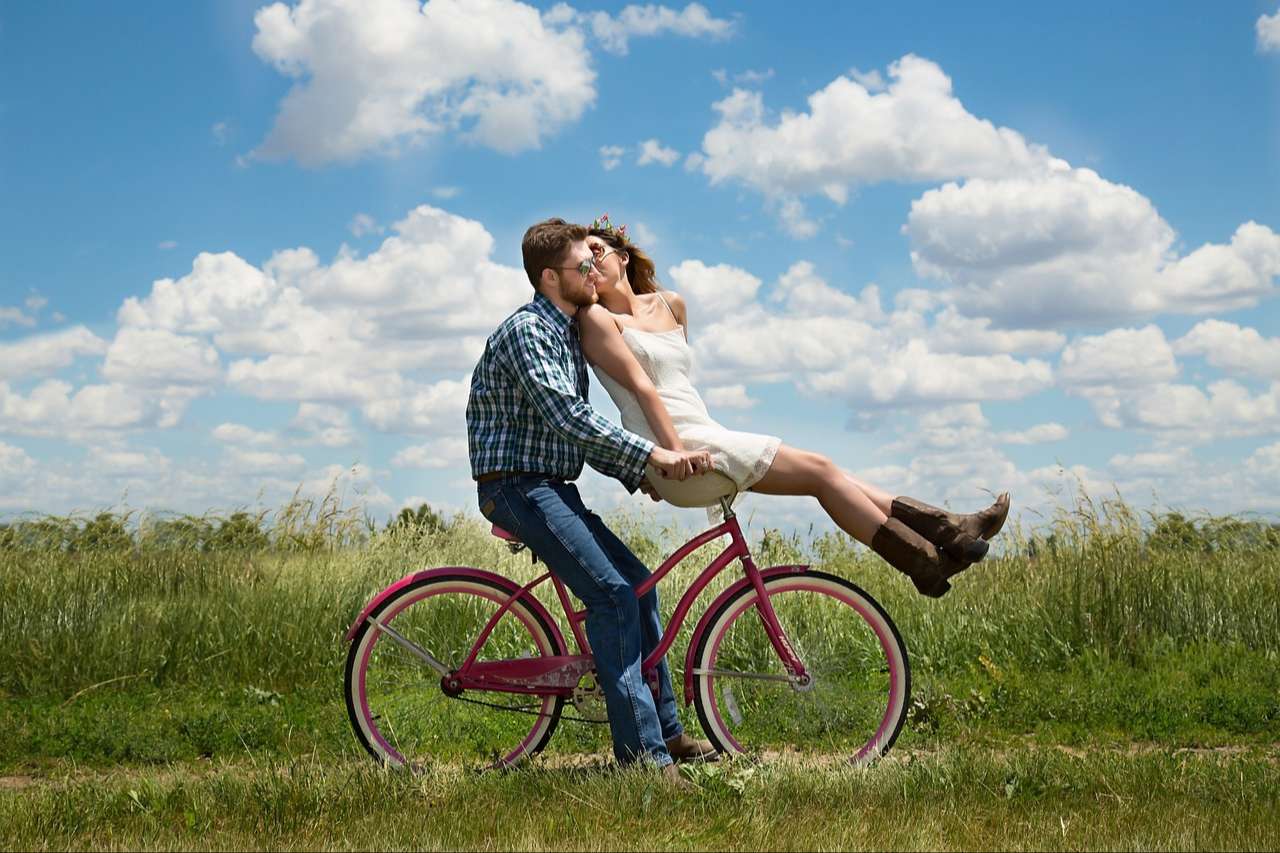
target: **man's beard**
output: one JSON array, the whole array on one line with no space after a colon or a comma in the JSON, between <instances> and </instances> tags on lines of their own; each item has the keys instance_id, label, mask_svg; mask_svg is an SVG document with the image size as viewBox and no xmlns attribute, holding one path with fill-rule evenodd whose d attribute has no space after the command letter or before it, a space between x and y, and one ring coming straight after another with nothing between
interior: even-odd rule
<instances>
[{"instance_id":1,"label":"man's beard","mask_svg":"<svg viewBox=\"0 0 1280 853\"><path fill-rule=\"evenodd\" d=\"M581 308L594 304L598 301L598 293L593 289L584 284L582 287L572 292L567 292L562 288L561 295L566 301Z\"/></svg>"}]
</instances>

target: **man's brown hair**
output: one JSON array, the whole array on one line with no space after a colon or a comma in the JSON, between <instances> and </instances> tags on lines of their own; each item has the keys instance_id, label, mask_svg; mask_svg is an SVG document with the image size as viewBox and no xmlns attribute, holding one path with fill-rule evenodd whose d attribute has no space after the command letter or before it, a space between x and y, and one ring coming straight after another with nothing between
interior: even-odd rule
<instances>
[{"instance_id":1,"label":"man's brown hair","mask_svg":"<svg viewBox=\"0 0 1280 853\"><path fill-rule=\"evenodd\" d=\"M586 239L587 227L569 223L559 218L551 218L535 224L527 229L522 240L522 254L525 271L533 287L537 289L543 269L561 267L571 243Z\"/></svg>"}]
</instances>

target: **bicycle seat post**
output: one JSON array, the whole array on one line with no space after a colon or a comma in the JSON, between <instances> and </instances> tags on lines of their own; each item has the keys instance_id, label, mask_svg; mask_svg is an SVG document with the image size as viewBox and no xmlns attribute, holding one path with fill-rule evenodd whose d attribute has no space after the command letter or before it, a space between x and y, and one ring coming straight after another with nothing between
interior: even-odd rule
<instances>
[{"instance_id":1,"label":"bicycle seat post","mask_svg":"<svg viewBox=\"0 0 1280 853\"><path fill-rule=\"evenodd\" d=\"M736 517L736 515L733 510L729 498L725 496L721 496L719 500L724 516L724 520L727 521Z\"/></svg>"}]
</instances>

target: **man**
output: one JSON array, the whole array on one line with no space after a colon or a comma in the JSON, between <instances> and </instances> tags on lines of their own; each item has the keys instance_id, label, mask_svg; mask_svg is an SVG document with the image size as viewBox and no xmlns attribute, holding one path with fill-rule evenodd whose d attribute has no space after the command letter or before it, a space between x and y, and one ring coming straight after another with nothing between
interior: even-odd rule
<instances>
[{"instance_id":1,"label":"man","mask_svg":"<svg viewBox=\"0 0 1280 853\"><path fill-rule=\"evenodd\" d=\"M522 242L523 265L536 293L533 300L504 320L490 337L473 375L467 409L469 455L482 515L520 537L587 606L586 631L596 661L598 681L605 696L616 758L623 763L649 759L678 780L673 761L714 756L711 744L684 735L678 717L667 664L660 663L657 704L641 672L640 661L660 642L661 628L656 590L638 599L634 591L651 573L582 501L573 481L580 475L584 461L600 472L621 481L631 493L641 484L646 463L654 465L664 476L682 479L711 469L707 452L675 453L614 425L587 403L588 378L574 317L579 308L596 302L597 269L585 241L586 228L550 218L529 228Z\"/></svg>"}]
</instances>

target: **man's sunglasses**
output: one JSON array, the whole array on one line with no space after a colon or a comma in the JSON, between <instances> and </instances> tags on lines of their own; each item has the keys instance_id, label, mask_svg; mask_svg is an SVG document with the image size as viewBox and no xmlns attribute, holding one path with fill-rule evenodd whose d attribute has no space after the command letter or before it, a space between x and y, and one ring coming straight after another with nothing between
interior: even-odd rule
<instances>
[{"instance_id":1,"label":"man's sunglasses","mask_svg":"<svg viewBox=\"0 0 1280 853\"><path fill-rule=\"evenodd\" d=\"M596 265L595 258L590 258L583 261L575 267L547 267L549 268L562 271L569 270L576 270L580 275L584 277L588 276L591 270Z\"/></svg>"}]
</instances>

